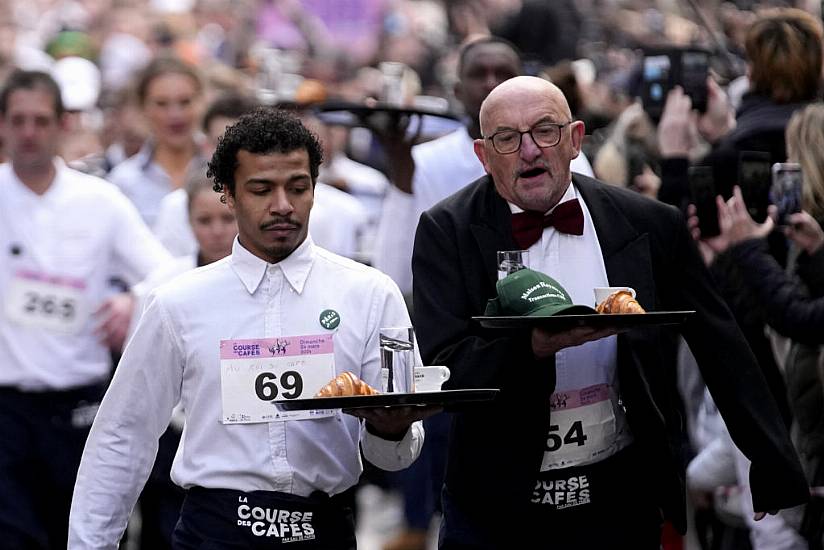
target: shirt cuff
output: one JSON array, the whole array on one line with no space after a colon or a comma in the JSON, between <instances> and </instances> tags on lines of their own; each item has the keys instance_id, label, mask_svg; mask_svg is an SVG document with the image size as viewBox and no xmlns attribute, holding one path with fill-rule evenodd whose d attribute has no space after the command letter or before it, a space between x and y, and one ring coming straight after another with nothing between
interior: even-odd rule
<instances>
[{"instance_id":1,"label":"shirt cuff","mask_svg":"<svg viewBox=\"0 0 824 550\"><path fill-rule=\"evenodd\" d=\"M416 460L420 453L424 440L424 431L422 421L417 421L411 425L403 439L399 441L392 441L381 438L371 433L364 427L362 431L361 446L364 457L373 465L383 470L390 471L397 471L408 467Z\"/></svg>"}]
</instances>

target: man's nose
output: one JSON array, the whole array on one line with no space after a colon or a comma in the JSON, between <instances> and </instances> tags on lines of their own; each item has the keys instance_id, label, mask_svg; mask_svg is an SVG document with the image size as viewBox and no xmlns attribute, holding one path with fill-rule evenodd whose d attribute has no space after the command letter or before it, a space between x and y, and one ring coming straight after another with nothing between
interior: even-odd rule
<instances>
[{"instance_id":1,"label":"man's nose","mask_svg":"<svg viewBox=\"0 0 824 550\"><path fill-rule=\"evenodd\" d=\"M32 137L36 131L36 123L32 120L27 120L20 125L19 130L20 133L23 137L28 138Z\"/></svg>"},{"instance_id":2,"label":"man's nose","mask_svg":"<svg viewBox=\"0 0 824 550\"><path fill-rule=\"evenodd\" d=\"M276 214L284 216L291 214L294 209L284 188L276 188L272 194L272 200L270 204L270 211L272 214Z\"/></svg>"},{"instance_id":3,"label":"man's nose","mask_svg":"<svg viewBox=\"0 0 824 550\"><path fill-rule=\"evenodd\" d=\"M541 155L541 148L537 146L530 133L528 132L522 134L521 141L521 145L519 150L519 154L522 159L527 161L531 161Z\"/></svg>"}]
</instances>

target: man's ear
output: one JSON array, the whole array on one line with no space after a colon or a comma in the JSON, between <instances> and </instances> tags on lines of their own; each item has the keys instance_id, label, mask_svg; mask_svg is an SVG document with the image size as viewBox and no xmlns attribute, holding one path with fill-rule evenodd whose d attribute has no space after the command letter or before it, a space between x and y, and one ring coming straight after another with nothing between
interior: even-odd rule
<instances>
[{"instance_id":1,"label":"man's ear","mask_svg":"<svg viewBox=\"0 0 824 550\"><path fill-rule=\"evenodd\" d=\"M473 146L475 154L484 167L485 171L488 173L486 153L484 139L475 139L473 142Z\"/></svg>"},{"instance_id":2,"label":"man's ear","mask_svg":"<svg viewBox=\"0 0 824 550\"><path fill-rule=\"evenodd\" d=\"M571 137L571 142L575 152L572 158L577 158L581 151L583 141L585 133L585 125L583 121L578 120L571 123L570 127Z\"/></svg>"}]
</instances>

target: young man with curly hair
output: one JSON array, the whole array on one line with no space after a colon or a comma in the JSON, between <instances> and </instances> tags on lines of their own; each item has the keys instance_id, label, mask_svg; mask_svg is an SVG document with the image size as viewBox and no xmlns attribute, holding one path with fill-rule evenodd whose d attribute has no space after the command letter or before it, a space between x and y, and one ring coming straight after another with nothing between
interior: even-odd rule
<instances>
[{"instance_id":1,"label":"young man with curly hair","mask_svg":"<svg viewBox=\"0 0 824 550\"><path fill-rule=\"evenodd\" d=\"M349 370L373 386L380 384L379 327L410 325L401 293L387 276L315 246L307 230L322 152L318 141L293 115L265 108L245 116L227 129L209 164L209 176L237 219L239 233L229 257L185 274L153 292L102 405L85 449L75 490L70 523L70 548L115 548L154 459L158 438L168 424L173 407L180 401L187 421L172 469L172 479L188 492L173 537L173 548L280 548L282 544L298 542L298 548L355 549L354 526L346 492L357 483L362 469L360 454L377 466L392 471L408 466L418 455L424 434L418 419L434 411L395 409L391 412L361 409L365 423L338 410L282 412L270 403L276 397L310 397L333 376Z\"/></svg>"}]
</instances>

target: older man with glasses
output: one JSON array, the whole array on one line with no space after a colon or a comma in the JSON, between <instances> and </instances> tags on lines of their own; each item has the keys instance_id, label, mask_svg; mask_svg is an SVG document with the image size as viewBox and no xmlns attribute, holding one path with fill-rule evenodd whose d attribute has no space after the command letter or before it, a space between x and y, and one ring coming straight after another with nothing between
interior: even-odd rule
<instances>
[{"instance_id":1,"label":"older man with glasses","mask_svg":"<svg viewBox=\"0 0 824 550\"><path fill-rule=\"evenodd\" d=\"M684 426L677 396L673 332L657 325L618 334L617 326L598 329L585 326L560 332L539 327L501 330L480 328L470 317L483 315L488 300L496 297L496 251L522 249L529 251L530 267L559 281L576 304L593 304L593 288L620 285L634 288L641 305L648 311L695 310L695 314L681 329L736 443L752 461L751 478L756 515L799 504L809 498L807 485L774 401L753 356L723 300L718 295L678 210L626 190L615 188L570 171L570 163L580 152L585 124L572 118L566 99L557 87L537 77L514 77L489 93L480 110L481 136L473 147L488 174L424 213L417 230L413 263L416 328L425 364L447 365L453 374L443 389L495 387L502 391L493 404L454 414L444 494L440 549L542 547L557 549L604 548L659 549L662 521L671 521L682 533L686 527L683 454Z\"/></svg>"}]
</instances>

